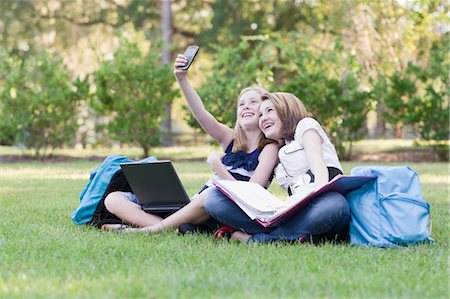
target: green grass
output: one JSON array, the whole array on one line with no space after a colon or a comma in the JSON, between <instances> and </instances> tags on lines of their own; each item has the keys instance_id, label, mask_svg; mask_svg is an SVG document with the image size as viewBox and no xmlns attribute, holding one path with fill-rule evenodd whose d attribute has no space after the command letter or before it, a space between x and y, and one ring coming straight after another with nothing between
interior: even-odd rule
<instances>
[{"instance_id":1,"label":"green grass","mask_svg":"<svg viewBox=\"0 0 450 299\"><path fill-rule=\"evenodd\" d=\"M414 140L410 139L409 140L403 139L375 139L371 140L367 139L365 140L361 140L353 143L353 149L354 153L364 154L368 154L384 152L388 152L392 153L404 151L431 151L432 149L429 144L423 141ZM447 144L448 148L448 142L444 142L441 144ZM432 142L432 144L436 144L436 142Z\"/></svg>"},{"instance_id":2,"label":"green grass","mask_svg":"<svg viewBox=\"0 0 450 299\"><path fill-rule=\"evenodd\" d=\"M99 162L74 161L50 164L39 162L0 164L0 298L281 298L449 298L448 257L449 235L448 212L448 189L449 177L447 163L410 164L420 175L425 198L431 203L435 244L415 246L403 249L379 249L327 244L322 246L282 244L252 246L225 242L217 242L210 236L178 236L172 231L160 235L122 234L73 225L69 216L78 204L78 194L87 181L90 172ZM205 162L179 162L174 163L189 194L193 194L211 174ZM283 194L275 182L270 189L279 195ZM344 163L347 172L358 163Z\"/></svg>"},{"instance_id":3,"label":"green grass","mask_svg":"<svg viewBox=\"0 0 450 299\"><path fill-rule=\"evenodd\" d=\"M363 154L386 152L411 151L431 151L430 147L423 144L419 145L415 140L393 139L378 139L374 140L362 140L353 143L353 149L354 153ZM105 148L101 147L79 150L67 149L55 149L53 152L54 155L61 155L71 157L83 157L87 158L92 156L103 157L112 154L120 154L132 157L139 157L143 155L142 148L130 146L115 146L110 148ZM159 157L169 157L173 159L200 159L206 157L209 152L213 149L219 148L202 144L193 146L155 147L152 148L150 154ZM35 153L30 149L22 149L17 147L5 146L0 146L0 155L27 155L31 156Z\"/></svg>"},{"instance_id":4,"label":"green grass","mask_svg":"<svg viewBox=\"0 0 450 299\"><path fill-rule=\"evenodd\" d=\"M353 145L355 153L372 153L387 152L391 152L401 150L412 150L412 149L416 150L420 147L416 145L414 140L394 139L386 139L384 140L377 139L373 140L363 140L355 142Z\"/></svg>"}]
</instances>

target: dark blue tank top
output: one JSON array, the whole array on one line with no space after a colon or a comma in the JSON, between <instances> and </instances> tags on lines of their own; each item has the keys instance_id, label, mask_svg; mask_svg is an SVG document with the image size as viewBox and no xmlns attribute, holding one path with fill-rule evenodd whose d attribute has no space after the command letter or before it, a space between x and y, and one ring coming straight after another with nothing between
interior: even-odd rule
<instances>
[{"instance_id":1,"label":"dark blue tank top","mask_svg":"<svg viewBox=\"0 0 450 299\"><path fill-rule=\"evenodd\" d=\"M258 159L261 152L261 149L258 148L251 152L252 153L247 153L241 150L233 153L232 151L234 140L228 146L225 151L225 155L222 159L222 163L227 167L229 173L237 180L245 181L249 181L252 175L258 164Z\"/></svg>"},{"instance_id":2,"label":"dark blue tank top","mask_svg":"<svg viewBox=\"0 0 450 299\"><path fill-rule=\"evenodd\" d=\"M259 162L258 159L262 149L257 148L253 152L249 153L242 151L238 151L234 153L232 151L234 140L226 148L224 157L222 158L222 162L225 166L230 174L237 180L244 181L249 181L251 177ZM198 193L202 192L210 186L209 180L201 189ZM269 180L272 181L273 178L273 173Z\"/></svg>"}]
</instances>

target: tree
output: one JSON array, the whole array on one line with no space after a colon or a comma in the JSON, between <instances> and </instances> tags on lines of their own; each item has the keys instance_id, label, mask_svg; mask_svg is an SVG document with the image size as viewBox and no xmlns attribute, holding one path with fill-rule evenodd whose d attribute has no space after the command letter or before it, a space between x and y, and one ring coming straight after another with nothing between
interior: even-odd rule
<instances>
[{"instance_id":1,"label":"tree","mask_svg":"<svg viewBox=\"0 0 450 299\"><path fill-rule=\"evenodd\" d=\"M203 9L208 5L200 0L181 1L161 0L140 0L118 1L114 0L106 1L97 0L81 1L32 1L32 12L44 23L46 21L54 23L54 27L64 28L68 31L86 31L95 32L95 28L108 35L106 30L127 28L126 30L142 32L150 44L161 38L161 32L164 43L162 58L162 64L167 63L171 65L172 35L179 38L175 42L180 50L195 39L198 31L205 27L204 22L205 17L200 17ZM170 132L164 136L163 144L168 145L173 143L171 135L171 104L167 104L165 109L166 117L162 125L164 130ZM68 38L64 35L57 35L58 43L61 43L61 39ZM175 21L172 23L172 10L174 10ZM71 43L76 44L76 34Z\"/></svg>"},{"instance_id":2,"label":"tree","mask_svg":"<svg viewBox=\"0 0 450 299\"><path fill-rule=\"evenodd\" d=\"M449 41L449 33L433 42L432 46L429 52L423 54L429 56L428 64L420 65L410 62L404 70L395 72L392 76L386 78L378 83L382 87L378 89L384 93L384 100L386 112L385 119L394 124L409 124L416 127L422 140L429 144L434 151L437 152L441 160L448 160L449 115L449 89L450 83L448 73L450 66Z\"/></svg>"},{"instance_id":3,"label":"tree","mask_svg":"<svg viewBox=\"0 0 450 299\"><path fill-rule=\"evenodd\" d=\"M342 20L347 26L341 33L345 43L355 51L357 59L362 67L363 77L374 93L378 94L376 101L377 122L376 137L383 137L386 132L386 123L394 119L384 119L391 107L385 107L385 94L391 82L386 81L386 77L391 78L394 73L404 74L410 62L422 64L429 58L423 53L428 53L435 35L441 35L437 32L440 27L448 26L448 2L439 0L423 0L419 1L341 1L342 5L347 5L347 14ZM400 137L402 122L394 121L396 136ZM396 84L402 84L407 82L396 81Z\"/></svg>"},{"instance_id":4,"label":"tree","mask_svg":"<svg viewBox=\"0 0 450 299\"><path fill-rule=\"evenodd\" d=\"M441 160L445 161L449 161L449 146L448 141L450 132L449 127L449 109L450 81L449 76L450 62L449 39L450 35L448 32L441 38L434 42L430 51L430 59L427 65L423 68L411 65L408 67L414 72L419 80L415 81L418 86L418 91L406 105L408 110L404 117L404 121L418 126L420 137L430 145L435 152L437 152Z\"/></svg>"},{"instance_id":5,"label":"tree","mask_svg":"<svg viewBox=\"0 0 450 299\"><path fill-rule=\"evenodd\" d=\"M144 55L137 44L126 40L122 38L120 48L115 52L113 61L102 61L99 68L94 74L96 90L92 102L92 107L101 114L110 118L106 125L113 139L121 142L138 144L143 148L144 156L148 156L151 147L160 143L160 139L164 134L160 128L165 115L164 110L165 105L171 103L178 92L173 90L174 77L168 65L161 65L161 49L154 46L147 55Z\"/></svg>"},{"instance_id":6,"label":"tree","mask_svg":"<svg viewBox=\"0 0 450 299\"><path fill-rule=\"evenodd\" d=\"M210 44L218 44L230 46L237 46L240 41L237 36L275 35L283 36L289 33L296 32L300 32L304 35L316 34L318 32L334 30L338 32L339 24L336 20L336 15L340 16L339 7L343 7L339 3L323 1L320 4L312 1L282 1L276 0L254 1L240 1L216 0L210 2L211 18L208 25L198 35L198 39L202 45L211 49ZM323 26L324 23L329 23L329 26Z\"/></svg>"},{"instance_id":7,"label":"tree","mask_svg":"<svg viewBox=\"0 0 450 299\"><path fill-rule=\"evenodd\" d=\"M24 54L34 47L34 39L41 29L41 24L39 24L38 18L29 12L34 8L30 1L0 1L0 44L3 50L5 50L16 55L27 56Z\"/></svg>"},{"instance_id":8,"label":"tree","mask_svg":"<svg viewBox=\"0 0 450 299\"><path fill-rule=\"evenodd\" d=\"M34 149L36 157L45 156L48 149L55 149L71 141L78 127L77 120L77 113L80 100L84 99L87 93L87 83L78 79L71 83L67 70L63 68L61 59L44 52L29 57L25 60L20 59L3 52L1 56L0 70L2 77L0 88L0 139L8 138L12 141Z\"/></svg>"},{"instance_id":9,"label":"tree","mask_svg":"<svg viewBox=\"0 0 450 299\"><path fill-rule=\"evenodd\" d=\"M351 57L344 59L343 50L339 42L335 42L335 48L327 51L318 52L306 44L295 45L295 41L290 44L282 46L287 56L286 60L290 61L288 66L291 76L284 85L283 90L293 93L301 99L307 108L327 129L339 155L343 159L350 159L352 151L352 143L363 138L366 132L364 125L367 114L371 106L371 99L369 91L363 91L359 76L359 69ZM303 49L298 52L297 47Z\"/></svg>"},{"instance_id":10,"label":"tree","mask_svg":"<svg viewBox=\"0 0 450 299\"><path fill-rule=\"evenodd\" d=\"M162 0L162 15L161 19L162 35L163 44L162 55L162 64L171 64L171 53L170 46L172 42L173 25L172 20L171 0ZM164 145L172 145L173 142L171 134L172 130L171 121L172 121L171 114L171 106L170 104L165 107L166 118L163 123L163 129L169 132L169 133L165 135L163 142Z\"/></svg>"},{"instance_id":11,"label":"tree","mask_svg":"<svg viewBox=\"0 0 450 299\"><path fill-rule=\"evenodd\" d=\"M417 79L416 72L411 64L410 66L403 70L399 71L395 71L392 75L378 80L380 81L377 86L377 89L381 89L376 94L382 94L383 102L383 110L382 117L396 128L402 128L405 124L409 123L407 119L409 111L408 107L409 107L412 97L416 95L417 91L415 79Z\"/></svg>"}]
</instances>

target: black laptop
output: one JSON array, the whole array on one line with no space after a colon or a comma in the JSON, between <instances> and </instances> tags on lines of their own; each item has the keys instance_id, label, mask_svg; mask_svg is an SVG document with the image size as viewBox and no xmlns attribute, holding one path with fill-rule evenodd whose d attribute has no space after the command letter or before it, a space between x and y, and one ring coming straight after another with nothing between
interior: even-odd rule
<instances>
[{"instance_id":1,"label":"black laptop","mask_svg":"<svg viewBox=\"0 0 450 299\"><path fill-rule=\"evenodd\" d=\"M170 160L162 160L143 163L128 163L120 165L129 184L133 192L141 202L143 210L150 213L172 213L178 210L191 201L190 200Z\"/></svg>"}]
</instances>

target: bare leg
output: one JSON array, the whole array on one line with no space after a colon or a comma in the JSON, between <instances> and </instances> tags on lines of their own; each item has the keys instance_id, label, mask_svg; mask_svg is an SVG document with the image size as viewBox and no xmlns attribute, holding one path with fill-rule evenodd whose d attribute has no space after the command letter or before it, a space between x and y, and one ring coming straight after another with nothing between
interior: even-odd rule
<instances>
[{"instance_id":1,"label":"bare leg","mask_svg":"<svg viewBox=\"0 0 450 299\"><path fill-rule=\"evenodd\" d=\"M166 229L175 228L184 223L199 224L203 223L210 218L204 209L204 200L206 193L210 190L208 189L199 194L199 195L188 204L179 210L175 213L162 220L158 223L144 229L150 232L155 233Z\"/></svg>"},{"instance_id":2,"label":"bare leg","mask_svg":"<svg viewBox=\"0 0 450 299\"><path fill-rule=\"evenodd\" d=\"M124 222L142 227L149 226L160 222L162 218L156 215L150 214L142 210L141 207L137 204L128 200L121 192L111 192L105 199L105 206L109 212L113 214L124 221ZM111 226L112 230L115 227Z\"/></svg>"}]
</instances>

